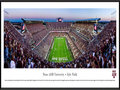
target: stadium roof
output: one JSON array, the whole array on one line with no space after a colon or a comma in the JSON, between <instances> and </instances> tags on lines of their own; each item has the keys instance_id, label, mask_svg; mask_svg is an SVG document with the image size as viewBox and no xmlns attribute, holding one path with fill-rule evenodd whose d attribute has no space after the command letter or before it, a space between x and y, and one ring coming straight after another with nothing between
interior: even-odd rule
<instances>
[{"instance_id":1,"label":"stadium roof","mask_svg":"<svg viewBox=\"0 0 120 90\"><path fill-rule=\"evenodd\" d=\"M96 21L97 20L98 21L102 19L100 18L92 18L88 19L80 19L76 21Z\"/></svg>"},{"instance_id":2,"label":"stadium roof","mask_svg":"<svg viewBox=\"0 0 120 90\"><path fill-rule=\"evenodd\" d=\"M98 21L98 23L109 23L111 21Z\"/></svg>"},{"instance_id":3,"label":"stadium roof","mask_svg":"<svg viewBox=\"0 0 120 90\"><path fill-rule=\"evenodd\" d=\"M12 23L22 23L24 21L20 19L5 19L5 21L8 21Z\"/></svg>"}]
</instances>

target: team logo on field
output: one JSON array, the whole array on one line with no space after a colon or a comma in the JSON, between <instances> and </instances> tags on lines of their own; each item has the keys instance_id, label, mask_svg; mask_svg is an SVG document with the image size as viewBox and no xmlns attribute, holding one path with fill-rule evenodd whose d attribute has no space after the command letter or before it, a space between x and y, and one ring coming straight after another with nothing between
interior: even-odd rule
<instances>
[{"instance_id":1,"label":"team logo on field","mask_svg":"<svg viewBox=\"0 0 120 90\"><path fill-rule=\"evenodd\" d=\"M52 60L60 60L58 61L65 60L69 60L65 57L61 58L57 58L53 57Z\"/></svg>"}]
</instances>

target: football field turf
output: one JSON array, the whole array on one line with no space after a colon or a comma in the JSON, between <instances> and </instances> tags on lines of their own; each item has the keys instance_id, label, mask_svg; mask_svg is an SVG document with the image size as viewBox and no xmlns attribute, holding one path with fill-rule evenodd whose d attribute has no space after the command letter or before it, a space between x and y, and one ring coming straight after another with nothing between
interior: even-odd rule
<instances>
[{"instance_id":1,"label":"football field turf","mask_svg":"<svg viewBox=\"0 0 120 90\"><path fill-rule=\"evenodd\" d=\"M50 49L49 57L48 58L49 61L59 63L64 62L68 62L73 60L72 54L69 49L66 42L66 38L64 37L55 37L52 45Z\"/></svg>"}]
</instances>

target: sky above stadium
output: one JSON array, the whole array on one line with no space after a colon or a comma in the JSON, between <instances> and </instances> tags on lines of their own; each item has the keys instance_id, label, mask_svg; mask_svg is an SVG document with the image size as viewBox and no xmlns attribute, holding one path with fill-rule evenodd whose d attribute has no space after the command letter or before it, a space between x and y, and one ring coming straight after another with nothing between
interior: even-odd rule
<instances>
[{"instance_id":1,"label":"sky above stadium","mask_svg":"<svg viewBox=\"0 0 120 90\"><path fill-rule=\"evenodd\" d=\"M18 19L22 18L31 19L36 19L47 20L45 21L50 20L56 20L56 18L61 17L64 19L62 20L78 20L82 19L95 18L101 18L101 20L109 21L110 20L116 20L116 9L114 8L35 8L37 9L33 8L5 8L4 11L4 18L7 19Z\"/></svg>"}]
</instances>

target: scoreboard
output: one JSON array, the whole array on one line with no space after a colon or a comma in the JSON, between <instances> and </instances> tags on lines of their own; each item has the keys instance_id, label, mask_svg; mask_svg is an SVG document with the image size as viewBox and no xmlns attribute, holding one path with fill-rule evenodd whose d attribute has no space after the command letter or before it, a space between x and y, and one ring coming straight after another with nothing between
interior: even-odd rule
<instances>
[{"instance_id":1,"label":"scoreboard","mask_svg":"<svg viewBox=\"0 0 120 90\"><path fill-rule=\"evenodd\" d=\"M63 22L63 19L62 18L58 18L57 21L58 22Z\"/></svg>"}]
</instances>

